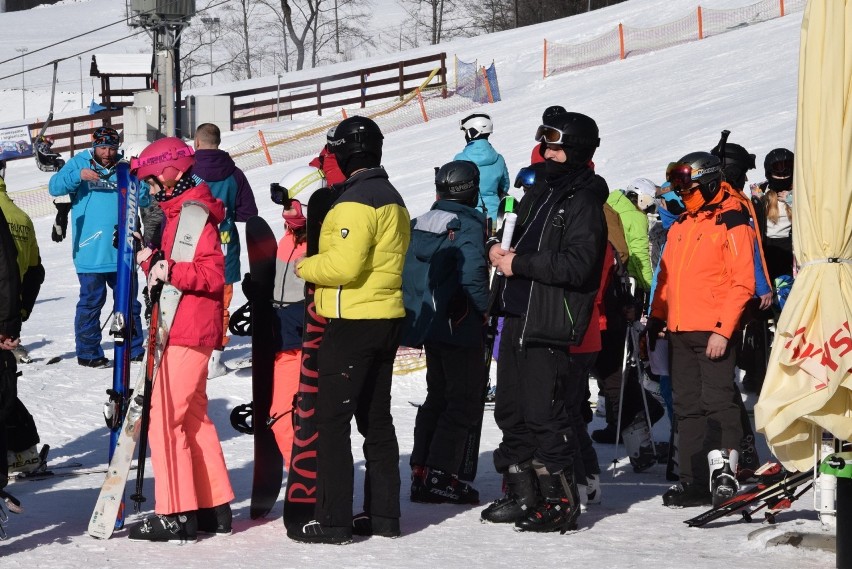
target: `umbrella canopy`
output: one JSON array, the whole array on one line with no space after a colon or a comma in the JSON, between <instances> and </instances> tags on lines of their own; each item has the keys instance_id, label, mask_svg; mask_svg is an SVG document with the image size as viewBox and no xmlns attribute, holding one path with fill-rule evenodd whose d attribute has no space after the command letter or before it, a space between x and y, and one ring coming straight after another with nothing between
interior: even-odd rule
<instances>
[{"instance_id":1,"label":"umbrella canopy","mask_svg":"<svg viewBox=\"0 0 852 569\"><path fill-rule=\"evenodd\" d=\"M852 0L810 0L806 8L801 30L794 182L793 227L794 250L801 268L776 328L776 335L765 380L755 412L757 429L764 433L773 452L788 469L805 470L813 466L815 442L812 435L824 429L845 440L852 439L852 342L850 327L852 320Z\"/></svg>"}]
</instances>

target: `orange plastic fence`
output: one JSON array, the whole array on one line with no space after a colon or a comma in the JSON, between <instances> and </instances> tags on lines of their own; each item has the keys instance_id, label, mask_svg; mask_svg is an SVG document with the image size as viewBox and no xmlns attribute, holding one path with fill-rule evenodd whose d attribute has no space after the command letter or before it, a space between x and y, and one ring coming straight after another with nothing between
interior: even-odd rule
<instances>
[{"instance_id":1,"label":"orange plastic fence","mask_svg":"<svg viewBox=\"0 0 852 569\"><path fill-rule=\"evenodd\" d=\"M572 70L591 67L633 55L660 49L717 35L804 10L807 0L762 0L754 4L732 9L716 9L700 6L690 13L673 21L650 28L637 28L619 23L614 30L579 44L568 44L553 40L544 40L544 77Z\"/></svg>"}]
</instances>

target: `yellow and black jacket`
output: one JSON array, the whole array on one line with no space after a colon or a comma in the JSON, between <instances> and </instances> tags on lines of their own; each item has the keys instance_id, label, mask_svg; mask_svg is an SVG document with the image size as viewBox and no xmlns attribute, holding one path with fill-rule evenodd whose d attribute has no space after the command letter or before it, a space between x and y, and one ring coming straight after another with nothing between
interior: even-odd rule
<instances>
[{"instance_id":1,"label":"yellow and black jacket","mask_svg":"<svg viewBox=\"0 0 852 569\"><path fill-rule=\"evenodd\" d=\"M315 299L318 313L326 318L361 319L387 319L404 317L405 313L401 288L403 267L410 238L410 218L402 198L389 181L385 170L379 167L358 172L341 185L342 192L323 221L320 237L318 253L299 262L298 269L303 280L316 284Z\"/></svg>"}]
</instances>

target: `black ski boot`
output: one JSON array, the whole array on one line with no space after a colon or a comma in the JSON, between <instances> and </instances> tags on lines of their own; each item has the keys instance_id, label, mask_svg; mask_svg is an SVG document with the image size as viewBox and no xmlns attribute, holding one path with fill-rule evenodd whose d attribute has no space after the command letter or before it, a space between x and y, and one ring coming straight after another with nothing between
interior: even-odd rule
<instances>
[{"instance_id":1,"label":"black ski boot","mask_svg":"<svg viewBox=\"0 0 852 569\"><path fill-rule=\"evenodd\" d=\"M379 536L393 538L400 537L401 533L400 528L399 518L391 518L379 516L374 516L365 512L353 516L352 522L352 531L353 535L364 536Z\"/></svg>"},{"instance_id":2,"label":"black ski boot","mask_svg":"<svg viewBox=\"0 0 852 569\"><path fill-rule=\"evenodd\" d=\"M605 411L607 424L604 429L594 430L591 435L592 440L599 444L616 444L618 409L617 404L608 398L605 398Z\"/></svg>"},{"instance_id":3,"label":"black ski boot","mask_svg":"<svg viewBox=\"0 0 852 569\"><path fill-rule=\"evenodd\" d=\"M230 504L226 503L212 508L199 508L197 515L197 531L201 533L219 535L230 535L232 532L232 512Z\"/></svg>"},{"instance_id":4,"label":"black ski boot","mask_svg":"<svg viewBox=\"0 0 852 569\"><path fill-rule=\"evenodd\" d=\"M698 507L708 506L712 505L712 496L707 483L696 483L682 483L671 487L663 496L663 502L665 506L673 508Z\"/></svg>"},{"instance_id":5,"label":"black ski boot","mask_svg":"<svg viewBox=\"0 0 852 569\"><path fill-rule=\"evenodd\" d=\"M129 533L129 539L135 541L166 542L179 544L194 543L197 537L197 519L195 511L167 515L156 515L147 517L143 521L132 528Z\"/></svg>"},{"instance_id":6,"label":"black ski boot","mask_svg":"<svg viewBox=\"0 0 852 569\"><path fill-rule=\"evenodd\" d=\"M504 476L506 492L503 497L493 502L480 513L482 522L503 523L514 523L523 518L535 506L539 499L538 484L530 463L526 462L521 465L512 465Z\"/></svg>"},{"instance_id":7,"label":"black ski boot","mask_svg":"<svg viewBox=\"0 0 852 569\"><path fill-rule=\"evenodd\" d=\"M577 529L577 520L581 511L580 496L572 471L563 471L551 474L542 467L536 469L541 490L544 500L530 513L515 523L515 531L546 532L558 532L563 533Z\"/></svg>"},{"instance_id":8,"label":"black ski boot","mask_svg":"<svg viewBox=\"0 0 852 569\"><path fill-rule=\"evenodd\" d=\"M411 502L429 503L475 504L479 504L479 492L470 485L458 479L456 475L449 474L437 469L426 467L414 467L412 471L412 485L410 497Z\"/></svg>"}]
</instances>

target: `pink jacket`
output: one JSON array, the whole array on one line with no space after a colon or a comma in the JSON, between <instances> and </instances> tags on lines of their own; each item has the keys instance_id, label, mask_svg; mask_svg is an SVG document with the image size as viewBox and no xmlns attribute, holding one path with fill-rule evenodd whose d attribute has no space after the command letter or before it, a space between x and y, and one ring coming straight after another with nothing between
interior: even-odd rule
<instances>
[{"instance_id":1,"label":"pink jacket","mask_svg":"<svg viewBox=\"0 0 852 569\"><path fill-rule=\"evenodd\" d=\"M202 183L173 199L160 204L166 216L161 246L169 266L169 282L183 293L168 339L168 345L216 347L220 345L223 331L224 256L221 249L218 226L224 217L225 209L221 201L213 197L206 183ZM169 257L175 238L180 210L183 203L190 200L201 202L210 210L209 218L197 245L193 262L176 262ZM151 264L147 261L142 264L143 271L148 274Z\"/></svg>"}]
</instances>

